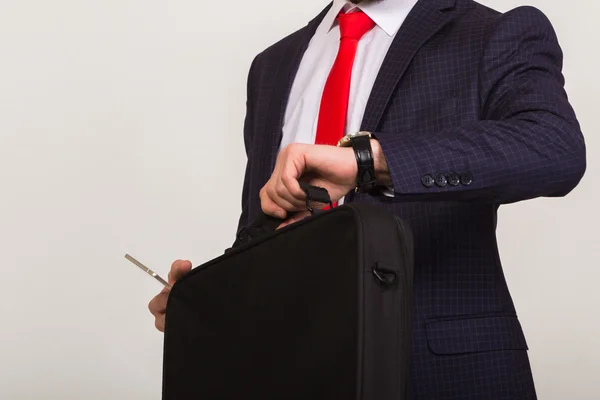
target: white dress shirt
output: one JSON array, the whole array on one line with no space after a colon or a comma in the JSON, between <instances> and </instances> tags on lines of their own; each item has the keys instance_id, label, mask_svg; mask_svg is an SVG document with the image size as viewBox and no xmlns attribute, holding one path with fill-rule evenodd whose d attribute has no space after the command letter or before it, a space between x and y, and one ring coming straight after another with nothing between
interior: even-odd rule
<instances>
[{"instance_id":1,"label":"white dress shirt","mask_svg":"<svg viewBox=\"0 0 600 400\"><path fill-rule=\"evenodd\" d=\"M363 36L359 42L353 68L346 126L346 134L359 131L367 103L377 75L389 48L399 29L418 0L398 0L368 1L355 5L346 0L334 0L334 4L322 21L311 40L301 62L290 93L284 119L283 133L281 149L294 142L314 145L320 104L325 84L339 50L340 32L336 17L343 8L348 13L358 8L368 15L377 25Z\"/></svg>"}]
</instances>

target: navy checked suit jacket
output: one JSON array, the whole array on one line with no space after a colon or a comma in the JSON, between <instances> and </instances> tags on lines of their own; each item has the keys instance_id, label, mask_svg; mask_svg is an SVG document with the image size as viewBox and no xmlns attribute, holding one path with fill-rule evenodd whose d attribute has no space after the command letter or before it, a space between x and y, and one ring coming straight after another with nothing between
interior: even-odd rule
<instances>
[{"instance_id":1,"label":"navy checked suit jacket","mask_svg":"<svg viewBox=\"0 0 600 400\"><path fill-rule=\"evenodd\" d=\"M374 132L387 158L395 192L394 198L352 194L349 201L376 203L409 222L415 235L415 287L412 386L414 399L532 399L536 396L527 354L527 346L502 270L495 233L498 205L539 197L564 196L578 184L586 168L585 145L576 117L563 88L562 53L550 21L537 8L523 7L502 14L469 0L419 0L399 31L383 63L366 108L361 130ZM249 73L245 144L248 158L243 195L240 229L252 222L261 210L259 192L271 175L281 140L284 111L297 68L314 32L328 8L306 26L265 50L253 62Z\"/></svg>"}]
</instances>

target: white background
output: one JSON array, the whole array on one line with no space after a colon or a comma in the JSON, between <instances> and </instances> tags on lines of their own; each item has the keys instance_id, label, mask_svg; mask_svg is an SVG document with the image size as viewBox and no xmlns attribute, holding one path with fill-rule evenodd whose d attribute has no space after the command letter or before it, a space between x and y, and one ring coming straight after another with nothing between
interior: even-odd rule
<instances>
[{"instance_id":1,"label":"white background","mask_svg":"<svg viewBox=\"0 0 600 400\"><path fill-rule=\"evenodd\" d=\"M277 0L212 2L185 0L0 0L0 262L2 285L0 292L0 399L160 399L162 335L155 331L146 304L161 288L122 258L127 251L165 275L173 259L186 258L198 265L218 255L231 244L237 222L245 157L242 136L247 71L254 54L305 24L327 4L322 0L307 0L300 3ZM565 199L537 200L501 208L499 235L505 271L530 345L533 368L541 399L597 399L600 394L600 295L599 192L600 156L598 102L600 95L597 17L600 13L600 3L594 0L530 0L552 19L564 49L567 89L587 139L589 164L586 179ZM515 0L486 0L486 4L504 11L523 3Z\"/></svg>"}]
</instances>

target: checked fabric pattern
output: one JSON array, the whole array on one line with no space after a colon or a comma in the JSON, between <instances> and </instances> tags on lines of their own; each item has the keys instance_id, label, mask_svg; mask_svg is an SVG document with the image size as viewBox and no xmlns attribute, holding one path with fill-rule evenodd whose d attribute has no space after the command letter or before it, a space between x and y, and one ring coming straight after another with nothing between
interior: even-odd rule
<instances>
[{"instance_id":1,"label":"checked fabric pattern","mask_svg":"<svg viewBox=\"0 0 600 400\"><path fill-rule=\"evenodd\" d=\"M415 290L412 376L413 399L427 400L458 399L536 399L528 358L527 345L502 270L495 233L499 205L540 197L564 196L578 184L586 168L585 145L576 117L563 88L562 53L550 22L537 8L523 7L502 14L470 0L420 0L398 33L382 66L367 105L362 130L374 132L385 152L396 192L394 198L350 194L347 201L366 202L380 205L409 223L415 236ZM303 53L326 10L305 27L258 54L250 69L244 137L248 158L242 202L240 229L252 222L260 212L259 192L270 176L281 140L284 111L291 86Z\"/></svg>"}]
</instances>

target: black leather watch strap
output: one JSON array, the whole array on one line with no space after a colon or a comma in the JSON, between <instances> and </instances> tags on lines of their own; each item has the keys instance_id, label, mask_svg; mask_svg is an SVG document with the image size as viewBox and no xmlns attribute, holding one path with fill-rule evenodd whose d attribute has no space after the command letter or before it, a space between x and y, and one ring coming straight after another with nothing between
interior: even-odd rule
<instances>
[{"instance_id":1,"label":"black leather watch strap","mask_svg":"<svg viewBox=\"0 0 600 400\"><path fill-rule=\"evenodd\" d=\"M351 139L351 143L355 154L358 166L357 183L356 191L360 193L370 193L374 191L376 187L376 181L374 163L373 154L370 141L370 137L366 136L356 136Z\"/></svg>"}]
</instances>

